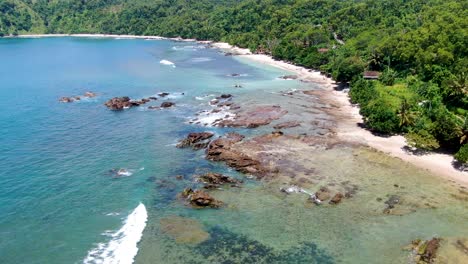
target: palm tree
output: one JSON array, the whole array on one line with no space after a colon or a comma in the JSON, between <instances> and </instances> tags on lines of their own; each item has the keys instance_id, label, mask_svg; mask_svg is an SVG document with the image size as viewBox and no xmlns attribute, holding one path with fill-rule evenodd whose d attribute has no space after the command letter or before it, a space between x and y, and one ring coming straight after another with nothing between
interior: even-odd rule
<instances>
[{"instance_id":1,"label":"palm tree","mask_svg":"<svg viewBox=\"0 0 468 264\"><path fill-rule=\"evenodd\" d=\"M466 95L468 94L468 77L465 72L462 72L456 75L455 74L455 78L451 79L448 84L451 89L450 93L455 96Z\"/></svg>"},{"instance_id":2,"label":"palm tree","mask_svg":"<svg viewBox=\"0 0 468 264\"><path fill-rule=\"evenodd\" d=\"M415 119L415 115L414 114L411 110L411 106L408 102L406 98L404 98L400 106L400 108L398 112L399 120L400 118L400 122L399 124L400 128L407 126L409 126L413 124Z\"/></svg>"}]
</instances>

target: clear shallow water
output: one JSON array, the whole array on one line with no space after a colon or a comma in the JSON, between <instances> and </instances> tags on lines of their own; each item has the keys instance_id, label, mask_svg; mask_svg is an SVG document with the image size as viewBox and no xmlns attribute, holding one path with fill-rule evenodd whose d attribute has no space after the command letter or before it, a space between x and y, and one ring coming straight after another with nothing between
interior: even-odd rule
<instances>
[{"instance_id":1,"label":"clear shallow water","mask_svg":"<svg viewBox=\"0 0 468 264\"><path fill-rule=\"evenodd\" d=\"M311 177L315 183L306 187L313 191L320 186L348 181L359 186L357 196L337 206L313 206L301 195L286 196L278 192L279 186L288 182L287 176L266 184L247 179L244 188L232 188L212 193L228 206L219 210L192 210L174 198L182 189L193 184L192 175L210 170L243 178L222 165L205 161L202 153L174 148L175 143L189 132L211 130L221 135L230 129L207 128L186 124L187 120L200 110L207 109L208 95L233 94L236 100L248 104L280 104L290 111L285 119L306 119L312 113L317 120L328 120L320 102L310 99L305 107L303 99L282 97L279 92L292 89L313 89L318 87L296 81L283 81L275 78L286 73L233 57L226 57L214 50L190 43L160 41L63 38L53 39L0 39L0 98L4 99L0 107L0 263L75 263L131 259L146 219L146 227L138 247L135 263L403 263L408 261L408 254L400 249L415 238L468 236L468 210L466 201L454 198L451 194L458 194L459 187L385 155L357 147L339 146L328 150L316 149L295 152L296 158L315 171ZM177 108L160 111L149 111L143 107L117 112L108 111L102 104L111 97L127 95L136 99L150 96L163 91L172 92L168 99L177 103ZM405 201L402 215L383 215L384 200L395 193ZM58 103L60 96L80 95L89 90L99 93L99 97L70 104ZM127 168L133 173L128 177L114 178L107 172L113 168ZM314 134L321 128L304 125L290 131ZM271 126L254 130L237 130L249 136L271 131ZM162 59L175 63L175 68L161 63ZM246 74L237 78L225 76L233 73ZM245 87L237 90L231 86L237 82ZM174 175L184 175L184 181L175 180ZM173 234L170 227L187 232Z\"/></svg>"},{"instance_id":2,"label":"clear shallow water","mask_svg":"<svg viewBox=\"0 0 468 264\"><path fill-rule=\"evenodd\" d=\"M161 41L61 38L38 39L0 39L0 96L3 102L0 106L0 213L0 263L80 263L97 244L108 241L110 237L101 234L121 229L123 220L142 202L150 212L154 206L155 184L149 177L163 178L189 171L194 167L192 154L176 149L173 144L189 131L206 129L186 125L186 119L204 106L194 97L209 94L219 95L221 91L234 92L231 86L240 79L254 83L272 82L282 72L275 70L263 70L242 64L213 50L192 44ZM163 91L174 93L167 99L176 102L177 108L165 111L146 111L143 107L117 112L108 111L102 103L114 96L147 97ZM88 90L98 93L98 97L69 104L59 103L57 99L63 96L81 95ZM134 171L130 177L114 178L106 172L113 168L126 168ZM246 72L250 75L235 80L226 74ZM160 64L162 58L176 63L176 69ZM173 198L171 193L160 199Z\"/></svg>"}]
</instances>

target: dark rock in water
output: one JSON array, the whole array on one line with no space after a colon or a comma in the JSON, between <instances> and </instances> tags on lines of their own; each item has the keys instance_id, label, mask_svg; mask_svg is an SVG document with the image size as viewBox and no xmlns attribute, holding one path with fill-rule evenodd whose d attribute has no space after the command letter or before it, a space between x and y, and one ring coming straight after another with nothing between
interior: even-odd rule
<instances>
[{"instance_id":1,"label":"dark rock in water","mask_svg":"<svg viewBox=\"0 0 468 264\"><path fill-rule=\"evenodd\" d=\"M192 188L186 188L180 193L180 197L185 198L187 198L194 192Z\"/></svg>"},{"instance_id":2,"label":"dark rock in water","mask_svg":"<svg viewBox=\"0 0 468 264\"><path fill-rule=\"evenodd\" d=\"M111 110L122 110L122 109L131 107L132 105L129 97L125 96L123 97L115 97L107 101L104 105L108 107Z\"/></svg>"},{"instance_id":3,"label":"dark rock in water","mask_svg":"<svg viewBox=\"0 0 468 264\"><path fill-rule=\"evenodd\" d=\"M59 102L65 103L69 103L74 102L74 99L70 97L61 97L59 100Z\"/></svg>"},{"instance_id":4,"label":"dark rock in water","mask_svg":"<svg viewBox=\"0 0 468 264\"><path fill-rule=\"evenodd\" d=\"M274 131L273 133L272 131L272 136L277 137L282 136L285 134L281 131Z\"/></svg>"},{"instance_id":5,"label":"dark rock in water","mask_svg":"<svg viewBox=\"0 0 468 264\"><path fill-rule=\"evenodd\" d=\"M232 95L230 94L222 94L222 95L217 98L220 99L227 99L232 97Z\"/></svg>"},{"instance_id":6,"label":"dark rock in water","mask_svg":"<svg viewBox=\"0 0 468 264\"><path fill-rule=\"evenodd\" d=\"M164 102L161 104L161 108L168 108L176 105L174 104L176 103L170 102Z\"/></svg>"},{"instance_id":7,"label":"dark rock in water","mask_svg":"<svg viewBox=\"0 0 468 264\"><path fill-rule=\"evenodd\" d=\"M300 123L295 121L288 121L290 122L286 122L280 123L278 124L273 127L275 129L279 129L290 128L300 126Z\"/></svg>"},{"instance_id":8,"label":"dark rock in water","mask_svg":"<svg viewBox=\"0 0 468 264\"><path fill-rule=\"evenodd\" d=\"M233 87L236 88L241 88L244 87L240 84L234 84Z\"/></svg>"},{"instance_id":9,"label":"dark rock in water","mask_svg":"<svg viewBox=\"0 0 468 264\"><path fill-rule=\"evenodd\" d=\"M285 80L294 80L298 78L298 76L296 75L286 75L278 77Z\"/></svg>"},{"instance_id":10,"label":"dark rock in water","mask_svg":"<svg viewBox=\"0 0 468 264\"><path fill-rule=\"evenodd\" d=\"M165 92L161 92L163 93L158 93L158 96L163 97L165 97L169 95L169 93Z\"/></svg>"},{"instance_id":11,"label":"dark rock in water","mask_svg":"<svg viewBox=\"0 0 468 264\"><path fill-rule=\"evenodd\" d=\"M235 54L228 52L224 53L225 56L232 56Z\"/></svg>"},{"instance_id":12,"label":"dark rock in water","mask_svg":"<svg viewBox=\"0 0 468 264\"><path fill-rule=\"evenodd\" d=\"M327 187L321 187L320 190L315 193L315 195L320 201L324 201L330 199L331 196L330 191Z\"/></svg>"},{"instance_id":13,"label":"dark rock in water","mask_svg":"<svg viewBox=\"0 0 468 264\"><path fill-rule=\"evenodd\" d=\"M177 175L174 177L178 180L182 180L184 178L183 175Z\"/></svg>"},{"instance_id":14,"label":"dark rock in water","mask_svg":"<svg viewBox=\"0 0 468 264\"><path fill-rule=\"evenodd\" d=\"M229 76L233 77L237 77L241 75L238 73L231 73L233 74L229 74Z\"/></svg>"},{"instance_id":15,"label":"dark rock in water","mask_svg":"<svg viewBox=\"0 0 468 264\"><path fill-rule=\"evenodd\" d=\"M159 98L152 96L150 97L148 97L148 99L152 100L156 100Z\"/></svg>"},{"instance_id":16,"label":"dark rock in water","mask_svg":"<svg viewBox=\"0 0 468 264\"><path fill-rule=\"evenodd\" d=\"M400 203L400 197L396 195L392 195L387 199L388 200L384 202L387 206L384 210L383 212L386 214L390 214L393 208L395 208L395 204L396 205Z\"/></svg>"},{"instance_id":17,"label":"dark rock in water","mask_svg":"<svg viewBox=\"0 0 468 264\"><path fill-rule=\"evenodd\" d=\"M76 101L80 101L81 99L81 97L79 96L75 96L73 97Z\"/></svg>"},{"instance_id":18,"label":"dark rock in water","mask_svg":"<svg viewBox=\"0 0 468 264\"><path fill-rule=\"evenodd\" d=\"M331 199L329 203L332 204L337 204L341 202L341 201L344 197L345 196L341 193L338 193L334 195L332 199Z\"/></svg>"},{"instance_id":19,"label":"dark rock in water","mask_svg":"<svg viewBox=\"0 0 468 264\"><path fill-rule=\"evenodd\" d=\"M187 137L179 142L177 145L178 148L182 148L191 147L196 150L199 149L206 148L210 142L209 139L214 136L214 133L208 132L202 132L198 133L192 132L194 133L189 133Z\"/></svg>"},{"instance_id":20,"label":"dark rock in water","mask_svg":"<svg viewBox=\"0 0 468 264\"><path fill-rule=\"evenodd\" d=\"M208 207L213 208L218 208L223 205L223 202L219 201L215 199L207 193L203 191L199 190L195 190L188 198L190 203L193 207L200 208L204 208Z\"/></svg>"},{"instance_id":21,"label":"dark rock in water","mask_svg":"<svg viewBox=\"0 0 468 264\"><path fill-rule=\"evenodd\" d=\"M217 187L223 184L236 184L241 183L241 181L219 173L214 173L210 172L205 174L204 174L197 177L197 180L204 183L216 186Z\"/></svg>"}]
</instances>

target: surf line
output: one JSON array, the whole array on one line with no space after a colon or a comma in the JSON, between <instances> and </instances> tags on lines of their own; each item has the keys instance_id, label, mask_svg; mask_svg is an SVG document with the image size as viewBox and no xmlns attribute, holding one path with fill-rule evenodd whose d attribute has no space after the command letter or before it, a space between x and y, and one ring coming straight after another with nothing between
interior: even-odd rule
<instances>
[{"instance_id":1,"label":"surf line","mask_svg":"<svg viewBox=\"0 0 468 264\"><path fill-rule=\"evenodd\" d=\"M124 222L123 227L111 235L111 240L106 243L99 243L96 247L89 251L87 256L83 261L84 264L132 264L138 251L137 244L140 240L147 221L147 211L144 204L140 203L128 216Z\"/></svg>"}]
</instances>

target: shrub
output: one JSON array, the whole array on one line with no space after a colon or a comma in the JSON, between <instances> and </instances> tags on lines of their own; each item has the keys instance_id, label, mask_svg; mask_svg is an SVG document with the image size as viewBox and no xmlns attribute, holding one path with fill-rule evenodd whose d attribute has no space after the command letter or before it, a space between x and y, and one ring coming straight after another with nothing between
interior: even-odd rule
<instances>
[{"instance_id":1,"label":"shrub","mask_svg":"<svg viewBox=\"0 0 468 264\"><path fill-rule=\"evenodd\" d=\"M466 144L464 144L454 156L455 159L461 163L466 163L468 160L468 145Z\"/></svg>"},{"instance_id":2,"label":"shrub","mask_svg":"<svg viewBox=\"0 0 468 264\"><path fill-rule=\"evenodd\" d=\"M364 80L363 78L358 78L357 80L352 82L350 92L349 94L351 99L351 102L360 104L361 106L366 105L372 100L376 98L377 96L377 91L376 91L374 82Z\"/></svg>"},{"instance_id":3,"label":"shrub","mask_svg":"<svg viewBox=\"0 0 468 264\"><path fill-rule=\"evenodd\" d=\"M426 130L421 130L417 131L411 131L405 135L406 141L409 146L415 148L423 150L431 150L438 149L440 146L436 138Z\"/></svg>"},{"instance_id":4,"label":"shrub","mask_svg":"<svg viewBox=\"0 0 468 264\"><path fill-rule=\"evenodd\" d=\"M399 126L399 121L398 117L396 113L388 103L384 99L380 98L374 100L370 102L365 106L361 106L361 114L365 117L366 125L372 130L376 132L387 134L398 132Z\"/></svg>"}]
</instances>

